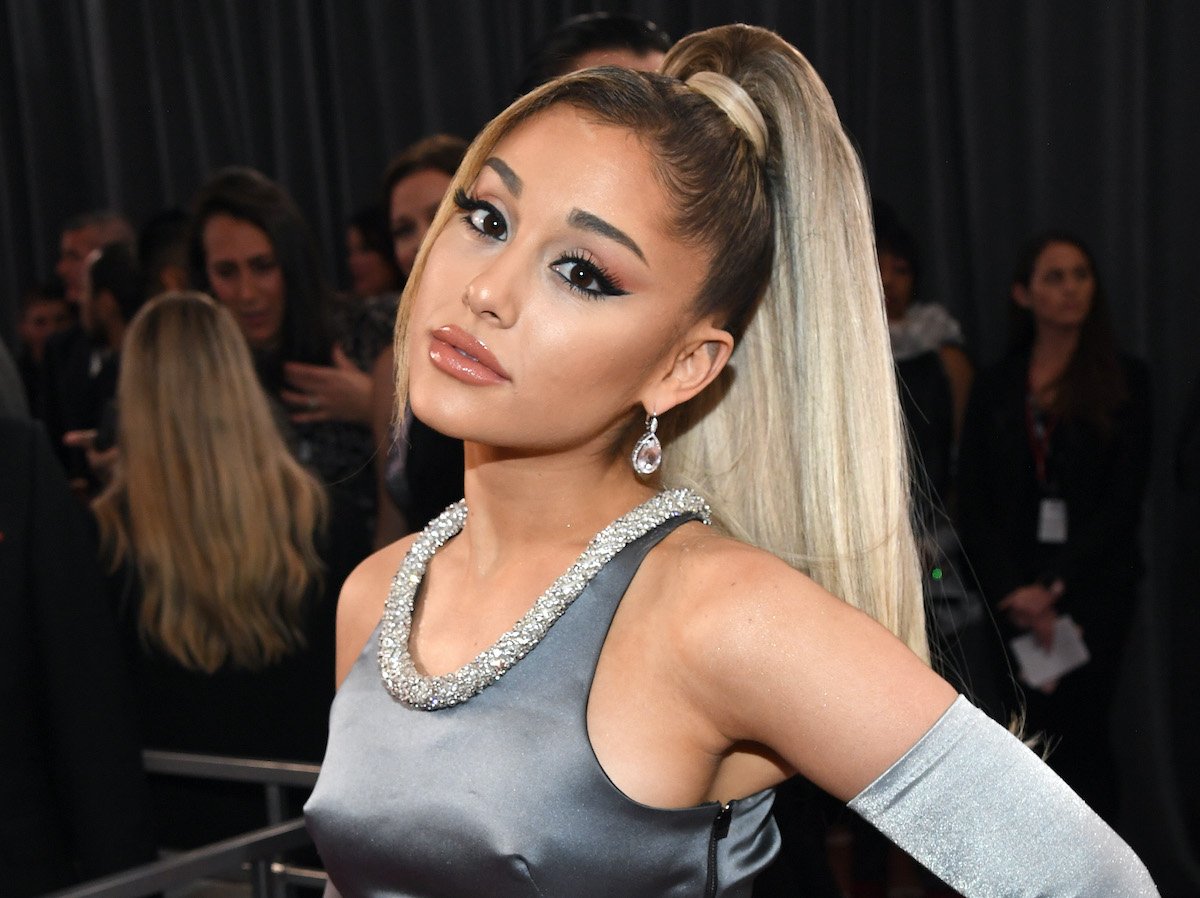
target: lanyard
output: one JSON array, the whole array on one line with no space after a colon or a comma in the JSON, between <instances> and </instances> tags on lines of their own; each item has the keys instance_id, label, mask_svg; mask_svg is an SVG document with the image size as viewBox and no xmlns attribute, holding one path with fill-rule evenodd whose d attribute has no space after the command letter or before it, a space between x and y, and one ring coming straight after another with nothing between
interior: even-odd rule
<instances>
[{"instance_id":1,"label":"lanyard","mask_svg":"<svg viewBox=\"0 0 1200 898\"><path fill-rule=\"evenodd\" d=\"M1027 390L1025 409L1025 419L1027 436L1034 461L1036 474L1039 484L1045 489L1048 481L1047 472L1047 464L1051 449L1051 439L1059 416L1040 413L1035 410L1035 403L1032 385Z\"/></svg>"}]
</instances>

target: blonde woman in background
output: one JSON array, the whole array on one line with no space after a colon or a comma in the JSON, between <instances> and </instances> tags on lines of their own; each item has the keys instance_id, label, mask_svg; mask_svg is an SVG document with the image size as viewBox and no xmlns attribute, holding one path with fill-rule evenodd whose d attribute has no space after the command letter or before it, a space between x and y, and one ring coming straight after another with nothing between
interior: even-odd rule
<instances>
[{"instance_id":1,"label":"blonde woman in background","mask_svg":"<svg viewBox=\"0 0 1200 898\"><path fill-rule=\"evenodd\" d=\"M465 443L466 497L419 534L376 553L350 576L339 603L338 694L321 778L306 811L334 887L346 896L743 896L779 847L769 812L775 786L796 771L846 802L965 895L1156 894L1137 857L1032 753L927 667L919 571L910 520L903 435L863 174L823 84L800 54L769 31L734 25L685 37L668 53L662 76L604 67L568 75L521 97L473 143L414 265L397 325L398 402Z\"/></svg>"},{"instance_id":2,"label":"blonde woman in background","mask_svg":"<svg viewBox=\"0 0 1200 898\"><path fill-rule=\"evenodd\" d=\"M134 319L127 334L118 386L118 461L111 484L94 502L104 557L115 569L111 581L136 688L143 744L152 748L319 761L324 747L333 662L334 597L353 559L345 559L335 534L321 536L330 510L324 487L289 452L257 378L246 342L231 314L202 293L170 293L151 301ZM264 824L260 790L176 782L158 784L159 844L187 847Z\"/></svg>"}]
</instances>

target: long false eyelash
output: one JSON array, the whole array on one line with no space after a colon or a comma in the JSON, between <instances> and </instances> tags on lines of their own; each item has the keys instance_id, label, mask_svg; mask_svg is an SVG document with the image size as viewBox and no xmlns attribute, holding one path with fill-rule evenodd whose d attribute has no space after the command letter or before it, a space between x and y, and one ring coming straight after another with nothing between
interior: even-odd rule
<instances>
[{"instance_id":1,"label":"long false eyelash","mask_svg":"<svg viewBox=\"0 0 1200 898\"><path fill-rule=\"evenodd\" d=\"M465 212L469 211L473 211L481 207L481 202L475 198L470 196L460 187L455 190L453 200L458 209Z\"/></svg>"},{"instance_id":2,"label":"long false eyelash","mask_svg":"<svg viewBox=\"0 0 1200 898\"><path fill-rule=\"evenodd\" d=\"M453 197L453 201L458 209L463 213L460 217L463 222L475 232L482 234L479 230L470 220L471 213L480 210L484 210L503 218L493 204L468 195L462 188L456 188Z\"/></svg>"},{"instance_id":3,"label":"long false eyelash","mask_svg":"<svg viewBox=\"0 0 1200 898\"><path fill-rule=\"evenodd\" d=\"M454 193L453 200L457 208L464 213L468 213L479 210L486 210L498 213L498 211L493 204L469 195L461 188L456 188Z\"/></svg>"},{"instance_id":4,"label":"long false eyelash","mask_svg":"<svg viewBox=\"0 0 1200 898\"><path fill-rule=\"evenodd\" d=\"M586 250L575 250L560 257L554 264L556 265L566 262L578 263L589 269L599 287L598 291L588 290L574 284L568 279L563 279L567 286L571 289L590 298L595 298L599 296L616 296L627 295L627 291L622 286L618 279Z\"/></svg>"}]
</instances>

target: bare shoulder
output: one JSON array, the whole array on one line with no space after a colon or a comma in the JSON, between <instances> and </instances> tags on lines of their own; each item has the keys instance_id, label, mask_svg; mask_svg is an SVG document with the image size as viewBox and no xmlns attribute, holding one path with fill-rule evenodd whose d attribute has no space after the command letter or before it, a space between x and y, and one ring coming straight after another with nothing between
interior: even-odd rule
<instances>
[{"instance_id":1,"label":"bare shoulder","mask_svg":"<svg viewBox=\"0 0 1200 898\"><path fill-rule=\"evenodd\" d=\"M797 622L803 618L865 617L823 589L811 579L768 552L702 527L683 527L664 542L657 573L664 578L664 594L683 628L678 635L687 637L686 643L703 642L714 637L784 622Z\"/></svg>"},{"instance_id":2,"label":"bare shoulder","mask_svg":"<svg viewBox=\"0 0 1200 898\"><path fill-rule=\"evenodd\" d=\"M416 535L412 534L375 552L360 563L347 578L342 587L337 608L337 648L336 681L339 687L381 619L389 587L394 576Z\"/></svg>"},{"instance_id":3,"label":"bare shoulder","mask_svg":"<svg viewBox=\"0 0 1200 898\"><path fill-rule=\"evenodd\" d=\"M771 554L698 527L684 527L663 543L664 553L655 568L669 639L688 697L731 743L749 741L767 745L809 778L840 798L852 797L916 741L953 701L956 692L890 631Z\"/></svg>"},{"instance_id":4,"label":"bare shoulder","mask_svg":"<svg viewBox=\"0 0 1200 898\"><path fill-rule=\"evenodd\" d=\"M734 673L751 664L769 663L774 653L790 653L803 642L805 655L811 657L822 641L825 630L877 629L875 622L821 588L817 583L770 553L706 529L685 526L663 543L663 551L656 569L661 607L667 618L678 657L709 695Z\"/></svg>"}]
</instances>

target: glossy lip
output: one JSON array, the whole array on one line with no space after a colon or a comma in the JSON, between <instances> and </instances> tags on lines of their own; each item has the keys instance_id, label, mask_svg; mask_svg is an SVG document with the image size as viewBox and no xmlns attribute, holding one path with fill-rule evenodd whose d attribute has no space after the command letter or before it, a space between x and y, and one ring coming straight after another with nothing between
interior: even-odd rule
<instances>
[{"instance_id":1,"label":"glossy lip","mask_svg":"<svg viewBox=\"0 0 1200 898\"><path fill-rule=\"evenodd\" d=\"M496 384L509 381L510 377L493 353L479 340L457 325L447 325L434 330L431 335L429 355L435 366L462 381L474 384Z\"/></svg>"}]
</instances>

